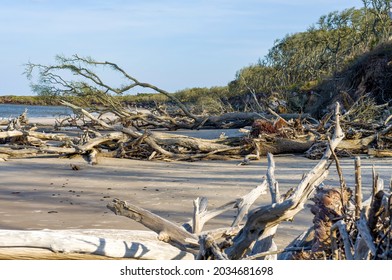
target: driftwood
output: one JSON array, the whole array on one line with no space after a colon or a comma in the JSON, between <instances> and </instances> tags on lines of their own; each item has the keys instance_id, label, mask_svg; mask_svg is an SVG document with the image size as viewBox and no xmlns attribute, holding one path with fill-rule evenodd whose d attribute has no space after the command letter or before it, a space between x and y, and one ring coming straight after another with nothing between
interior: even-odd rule
<instances>
[{"instance_id":1,"label":"driftwood","mask_svg":"<svg viewBox=\"0 0 392 280\"><path fill-rule=\"evenodd\" d=\"M78 129L79 136L70 136L70 133L45 133L37 131L37 127L28 124L26 112L17 118L9 121L7 128L0 131L0 140L3 144L4 151L9 157L49 153L64 156L82 155L91 164L97 164L99 155L127 158L153 160L186 160L243 158L243 164L249 164L251 159L257 159L268 154L305 153L309 158L320 159L327 147L327 140L333 121L329 116L321 121L317 121L306 115L284 114L279 115L269 108L267 113L254 112L250 113L234 112L228 113L218 116L198 116L190 112L188 108L182 104L175 101L182 113L176 117L158 108L157 114L142 110L129 110L107 96L110 107L111 118L104 117L107 108L95 113L65 101L61 103L71 108L79 118L74 117L69 122ZM369 125L345 121L345 126L351 125L348 136L341 140L336 150L337 156L365 153L378 157L391 155L390 150L392 146L392 127L388 119L381 125L374 126L370 131ZM173 130L180 128L223 127L242 127L246 125L252 125L250 130L241 137L223 137L209 140L162 132L149 130L155 128ZM36 153L29 153L30 149L35 149ZM10 150L20 150L16 154ZM140 83L134 79L135 85ZM61 129L60 123L56 128Z\"/></svg>"},{"instance_id":2,"label":"driftwood","mask_svg":"<svg viewBox=\"0 0 392 280\"><path fill-rule=\"evenodd\" d=\"M278 224L264 231L255 243L252 249L251 255L258 255L257 259L276 259L278 255L271 254L265 255L259 255L268 252L277 250L277 246L274 241L274 237L278 228ZM272 153L267 154L268 160L267 178L269 189L271 196L271 201L273 204L282 202L282 198L279 189L279 185L275 178L275 164Z\"/></svg>"},{"instance_id":3,"label":"driftwood","mask_svg":"<svg viewBox=\"0 0 392 280\"><path fill-rule=\"evenodd\" d=\"M228 241L222 242L214 238L209 234L199 233L199 252L197 256L198 259L239 259L245 257L248 251L252 254L259 254L262 247L266 251L270 249L272 244L271 240L279 224L283 221L292 219L299 211L303 209L305 203L316 187L326 178L328 166L329 158L332 154L331 149L335 148L344 135L339 125L339 107L337 104L336 115L336 126L334 136L331 142L331 146L326 152L323 158L301 182L297 187L287 194L281 200L277 183L274 178L274 165L272 155L269 158L268 180L272 196L273 204L259 207L254 209L248 213L246 223L237 234L231 236ZM206 211L206 202L201 199L195 202L195 217L202 216ZM181 244L190 250L194 249L195 244L188 242L195 238L192 236ZM154 231L161 231L162 227L160 222L157 224L144 224ZM126 203L116 200L108 206L111 210L120 205L126 205ZM168 243L173 240L176 244L179 239L174 234L173 239L170 236L165 239ZM136 220L143 222L144 217L136 216ZM171 225L172 230L178 231L177 225ZM135 219L135 215L129 215L126 211L125 215L131 218ZM252 251L252 246L255 242L259 244ZM149 221L149 213L145 218ZM197 226L197 231L200 231L200 226ZM226 232L230 235L230 229ZM268 242L268 246L263 245ZM267 232L266 236L262 235Z\"/></svg>"},{"instance_id":4,"label":"driftwood","mask_svg":"<svg viewBox=\"0 0 392 280\"><path fill-rule=\"evenodd\" d=\"M98 161L92 157L102 150L108 150L113 156L129 158L146 159L186 160L242 158L247 164L250 160L271 153L275 154L286 153L302 153L306 151L309 157L320 159L326 149L325 143L332 127L331 114L327 114L320 120L316 120L307 114L277 114L269 103L256 99L257 93L251 88L247 88L256 106L254 112L236 112L232 110L221 110L221 114L213 115L207 111L194 109L195 104L185 104L180 101L176 94L172 94L154 85L140 81L115 63L96 60L75 55L71 57L57 56L57 64L47 66L28 62L25 72L30 79L34 73L38 74L38 86L50 89L50 92L58 96L76 95L88 98L92 95L94 104L99 103L100 109L93 106L88 110L65 101L61 103L73 109L77 117L71 117L66 121L59 121L58 128L67 122L84 130L88 130L92 138L98 137L98 130L107 133L120 132L124 134L124 139L98 144L89 151L77 149L82 144L77 141L62 141L57 146L68 148L75 148L77 153L88 156L91 163ZM368 153L375 156L390 156L389 151L392 147L392 128L390 115L380 114L389 104L377 105L368 94L364 94L351 105L343 116L341 124L346 132L347 137L341 141L335 154L351 155L361 153ZM166 136L150 132L155 129L175 130L180 129L223 128L242 128L246 126L252 126L250 134L240 139L215 139L211 141L181 137L178 135ZM136 88L147 88L163 96L167 102L146 108L139 108L137 103L133 109L119 99L112 96L125 94ZM38 146L43 148L41 152L55 150L27 134L23 126L28 124L25 111L15 122L10 123L0 140L8 138L7 133L16 133L23 138L25 146ZM102 67L122 77L125 83L117 87L105 83L99 73L95 73L96 67ZM75 81L61 77L65 72L67 76L77 77ZM105 113L110 113L110 118L104 117Z\"/></svg>"},{"instance_id":5,"label":"driftwood","mask_svg":"<svg viewBox=\"0 0 392 280\"><path fill-rule=\"evenodd\" d=\"M193 226L199 237L199 252L196 259L241 259L270 258L277 255L278 259L316 259L320 258L343 259L357 259L363 257L363 248L368 242L371 247L369 257L374 258L390 258L383 247L382 254L374 255L374 242L369 240L369 236L364 233L363 226L356 233L358 245L354 246L353 235L349 230L356 226L352 221L355 217L355 209L348 204L351 193L345 185L343 177L340 178L342 184L337 188L321 188L317 189L316 202L313 212L319 217L315 219L315 224L307 233L300 237L285 250L278 250L273 242L273 237L282 221L290 220L302 209L305 202L317 187L327 177L330 156L334 154L334 160L339 161L333 152L343 137L343 133L339 125L339 117L337 112L335 133L322 159L302 181L298 186L281 197L278 186L274 176L274 165L272 155L269 155L269 165L267 173L267 180L271 194L272 204L258 207L249 212L245 224L240 229L238 233L231 232L229 228L226 232L224 240L220 239L221 235L215 237L209 233L201 232L200 223L194 221ZM390 205L390 197L379 191L381 184L376 182L379 187L375 188L378 192L377 199L372 204L370 213L380 213L381 204L387 210ZM207 204L205 199L197 199L194 204L195 206L194 219L198 219L207 213ZM367 223L373 229L379 228L379 214L371 214L374 218ZM389 211L384 220L389 223L390 216ZM377 231L377 235L380 240L386 240L385 233L380 239ZM192 231L192 227L188 223L187 229ZM341 169L338 161L336 169ZM373 235L370 240L376 240ZM359 166L356 173L360 173ZM157 226L150 226L153 230ZM364 225L360 221L358 225Z\"/></svg>"},{"instance_id":6,"label":"driftwood","mask_svg":"<svg viewBox=\"0 0 392 280\"><path fill-rule=\"evenodd\" d=\"M369 155L382 158L383 157L392 157L392 151L389 149L382 150L378 149L369 149L368 152Z\"/></svg>"},{"instance_id":7,"label":"driftwood","mask_svg":"<svg viewBox=\"0 0 392 280\"><path fill-rule=\"evenodd\" d=\"M244 227L237 236L233 239L234 245L230 248L226 250L230 259L239 259L245 254L252 242L258 238L265 230L278 225L283 221L292 219L299 211L303 209L304 204L314 190L314 188L324 180L327 174L328 160L331 154L330 149L327 149L322 159L310 172L293 191L292 193L287 195L283 202L257 208L251 212ZM344 136L339 124L339 105L337 105L336 112L336 125L331 147L334 149Z\"/></svg>"},{"instance_id":8,"label":"driftwood","mask_svg":"<svg viewBox=\"0 0 392 280\"><path fill-rule=\"evenodd\" d=\"M217 208L210 210L207 209L208 205L208 201L205 197L194 199L194 213L193 218L189 223L182 225L193 233L199 234L202 230L205 223L217 216L232 209L238 209L236 217L230 226L233 228L238 227L247 213L250 207L260 195L265 194L267 186L267 182L263 180L263 183L255 188L250 192L244 196L238 199L229 202Z\"/></svg>"},{"instance_id":9,"label":"driftwood","mask_svg":"<svg viewBox=\"0 0 392 280\"><path fill-rule=\"evenodd\" d=\"M109 257L151 258L157 248L162 253L158 258L233 259L391 259L391 195L384 191L383 183L374 170L373 191L370 202L362 202L360 187L360 166L357 159L356 170L357 175L356 206L349 203L351 192L345 184L338 158L334 151L344 137L339 118L339 104L336 105L334 133L321 160L303 178L296 187L291 188L286 194L280 194L278 183L275 178L275 164L272 154L268 155L267 179L263 183L241 198L224 204L209 211L207 198L197 198L194 202L194 213L191 221L180 226L154 214L131 203L117 199L107 205L117 215L125 216L141 223L155 232L151 242L145 240L140 242L131 236L128 243L113 241L111 237L101 235L97 237L85 232L73 233L56 232L0 231L0 246L6 254L16 247L40 248L54 252L66 252L104 255ZM292 219L303 209L305 204L315 191L313 211L315 215L313 226L284 249L279 249L274 242L274 237L278 232L280 223ZM103 144L109 141L124 141L123 134L139 137L132 141L145 141L149 139L156 144L153 134L144 134L138 131L121 127L109 137L105 138L105 134L91 139L85 138L86 142L79 146L71 147L77 151L87 152L94 146L92 141ZM214 217L232 209L237 209L237 214L229 227L215 230L203 231L204 224ZM331 158L336 161L336 167L340 176L340 185L334 188L319 186L327 176L331 163ZM254 202L268 187L271 195L271 204L258 206L251 208ZM107 128L116 128L108 124L104 124ZM146 255L145 251L151 251L151 255Z\"/></svg>"},{"instance_id":10,"label":"driftwood","mask_svg":"<svg viewBox=\"0 0 392 280\"><path fill-rule=\"evenodd\" d=\"M320 188L313 199L315 204L312 208L312 213L315 215L313 228L309 230L314 231L313 245L311 253L293 252L295 253L285 254L285 259L354 259L358 260L373 259L391 259L391 198L390 193L384 192L383 180L381 180L373 167L373 177L372 194L370 198L364 202L362 200L360 160L356 157L355 162L355 174L356 180L354 205L350 204L349 199L351 195L351 190L347 188L342 179L340 188ZM296 246L302 246L310 244L302 240ZM340 169L338 163L336 168Z\"/></svg>"},{"instance_id":11,"label":"driftwood","mask_svg":"<svg viewBox=\"0 0 392 280\"><path fill-rule=\"evenodd\" d=\"M101 118L85 109L63 100L62 105L72 108L76 114L83 116L84 123L73 124L80 128L79 135L75 136L65 133L52 132L48 133L38 132L36 126L21 126L19 118L13 121L14 125L9 125L6 130L0 132L0 141L4 142L2 153L7 154L11 157L16 156L31 156L35 154L58 154L64 156L72 156L76 154L83 155L90 164L98 163L97 157L102 153L110 154L115 157L146 159L150 160L155 159L186 160L241 158L257 153L257 157L271 153L277 154L284 153L300 153L306 151L315 141L314 137L305 134L297 135L294 140L287 135L294 133L294 123L290 121L283 121L284 126L279 125L276 132L263 137L246 135L242 137L223 137L211 140L166 133L161 131L139 130L137 126L126 125ZM133 118L124 112L122 118ZM228 115L222 116L227 121ZM235 118L241 118L240 114ZM20 150L14 153L13 150Z\"/></svg>"},{"instance_id":12,"label":"driftwood","mask_svg":"<svg viewBox=\"0 0 392 280\"><path fill-rule=\"evenodd\" d=\"M114 212L115 214L124 216L132 219L141 223L145 226L149 228L158 233L158 239L181 247L192 246L198 242L197 237L192 234L188 232L183 228L178 226L173 223L150 212L134 205L131 205L123 201L118 200L114 200L112 203L108 204L108 208Z\"/></svg>"},{"instance_id":13,"label":"driftwood","mask_svg":"<svg viewBox=\"0 0 392 280\"><path fill-rule=\"evenodd\" d=\"M190 105L182 103L176 96L152 84L140 81L128 73L116 63L105 61L97 61L91 58L85 58L74 54L71 58L59 56L57 58L58 64L48 66L31 63L27 63L25 72L28 78L32 78L34 73L38 74L38 84L42 87L50 87L50 92L60 96L67 96L72 95L81 96L82 93L86 94L85 98L89 98L93 94L94 101L98 101L101 107L99 113L111 111L115 118L115 122L121 123L124 127L135 127L139 129L163 128L174 130L181 128L190 129L199 129L203 127L212 128L240 128L247 125L251 125L255 119L260 118L261 115L267 115L262 111L267 111L268 104L262 107L258 105L257 112L232 112L232 110L221 110L223 114L217 115L211 115L207 112L192 109ZM117 98L113 98L114 95L123 95L136 88L147 88L165 97L167 100L163 106L156 105L152 108L146 108L134 110L129 110L129 105L123 103ZM121 77L125 83L117 87L105 83L98 73L94 72L97 67L106 69ZM75 82L62 76L63 72L67 76L77 77ZM284 117L292 118L293 114ZM309 115L303 117L311 119Z\"/></svg>"},{"instance_id":14,"label":"driftwood","mask_svg":"<svg viewBox=\"0 0 392 280\"><path fill-rule=\"evenodd\" d=\"M53 231L49 230L35 231L0 230L0 259L88 259L111 258L153 259L157 260L166 259L193 259L193 255L184 251L182 251L164 242L160 241L155 233L145 231L123 230L61 230Z\"/></svg>"}]
</instances>

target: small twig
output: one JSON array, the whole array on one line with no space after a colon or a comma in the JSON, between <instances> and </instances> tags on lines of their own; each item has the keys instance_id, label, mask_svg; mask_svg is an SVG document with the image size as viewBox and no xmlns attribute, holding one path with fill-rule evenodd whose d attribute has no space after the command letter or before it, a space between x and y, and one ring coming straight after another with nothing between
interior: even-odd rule
<instances>
[{"instance_id":1,"label":"small twig","mask_svg":"<svg viewBox=\"0 0 392 280\"><path fill-rule=\"evenodd\" d=\"M347 188L343 175L339 160L334 150L331 146L331 140L329 136L327 137L328 141L328 144L330 148L332 156L335 161L338 174L340 182L341 192L341 199L343 211L345 210L345 202L344 195L345 197L345 192Z\"/></svg>"},{"instance_id":2,"label":"small twig","mask_svg":"<svg viewBox=\"0 0 392 280\"><path fill-rule=\"evenodd\" d=\"M372 195L371 204L372 206L375 198L376 193L377 195L378 189L377 191L378 181L379 176L376 172L375 166L373 164L372 169Z\"/></svg>"},{"instance_id":3,"label":"small twig","mask_svg":"<svg viewBox=\"0 0 392 280\"><path fill-rule=\"evenodd\" d=\"M356 157L355 160L355 217L357 221L360 217L360 213L362 208L362 199L363 201L362 188L361 169L361 162L360 157Z\"/></svg>"}]
</instances>

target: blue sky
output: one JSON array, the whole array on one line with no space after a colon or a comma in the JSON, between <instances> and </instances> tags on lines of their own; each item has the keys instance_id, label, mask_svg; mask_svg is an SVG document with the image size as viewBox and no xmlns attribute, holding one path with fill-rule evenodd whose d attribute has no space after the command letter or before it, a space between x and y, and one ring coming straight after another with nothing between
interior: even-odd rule
<instances>
[{"instance_id":1,"label":"blue sky","mask_svg":"<svg viewBox=\"0 0 392 280\"><path fill-rule=\"evenodd\" d=\"M282 38L287 34L304 31L318 20L320 16L332 11L362 6L362 1L358 0L197 0L112 0L108 1L100 0L0 0L0 94L31 95L28 79L22 75L26 62L52 64L56 54L69 56L75 54L82 56L90 56L98 60L115 62L141 81L148 82L172 92L186 88L197 87L223 86L235 78L235 72L265 56L275 39ZM119 83L116 78L109 74L107 81L114 84Z\"/></svg>"}]
</instances>

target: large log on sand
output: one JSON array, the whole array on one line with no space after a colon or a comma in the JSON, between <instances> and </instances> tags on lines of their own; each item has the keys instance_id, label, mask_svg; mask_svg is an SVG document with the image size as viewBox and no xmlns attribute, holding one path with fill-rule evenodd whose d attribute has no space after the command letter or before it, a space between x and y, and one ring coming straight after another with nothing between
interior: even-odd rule
<instances>
[{"instance_id":1,"label":"large log on sand","mask_svg":"<svg viewBox=\"0 0 392 280\"><path fill-rule=\"evenodd\" d=\"M315 142L315 138L306 136L307 137L299 137L296 139L276 138L274 142L268 142L270 143L260 141L259 146L258 144L259 155L265 156L269 153L274 154L303 153L309 149Z\"/></svg>"},{"instance_id":2,"label":"large log on sand","mask_svg":"<svg viewBox=\"0 0 392 280\"><path fill-rule=\"evenodd\" d=\"M159 241L156 233L149 231L123 230L88 230L0 230L0 259L98 259L123 258L152 260L173 259L194 259L193 254L185 252L165 242Z\"/></svg>"}]
</instances>

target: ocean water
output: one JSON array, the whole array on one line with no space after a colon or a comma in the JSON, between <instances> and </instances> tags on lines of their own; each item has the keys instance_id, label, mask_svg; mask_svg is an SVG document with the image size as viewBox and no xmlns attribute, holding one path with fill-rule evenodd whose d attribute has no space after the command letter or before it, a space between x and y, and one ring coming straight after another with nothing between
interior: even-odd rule
<instances>
[{"instance_id":1,"label":"ocean water","mask_svg":"<svg viewBox=\"0 0 392 280\"><path fill-rule=\"evenodd\" d=\"M62 106L48 106L26 105L2 104L0 104L0 119L5 119L17 117L21 114L27 109L27 117L31 118L38 117L57 117L71 115L72 111L70 108Z\"/></svg>"}]
</instances>

